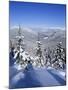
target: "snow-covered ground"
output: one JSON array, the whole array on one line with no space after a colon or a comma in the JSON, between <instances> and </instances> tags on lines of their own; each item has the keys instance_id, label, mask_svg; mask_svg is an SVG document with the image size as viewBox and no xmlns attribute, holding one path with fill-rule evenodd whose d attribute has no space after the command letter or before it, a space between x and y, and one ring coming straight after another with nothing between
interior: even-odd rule
<instances>
[{"instance_id":1,"label":"snow-covered ground","mask_svg":"<svg viewBox=\"0 0 68 90\"><path fill-rule=\"evenodd\" d=\"M10 88L23 88L36 87L40 87L45 86L43 87L47 86L45 87L50 86L54 86L65 85L66 83L65 75L65 71L57 70L53 68L49 67L50 68L42 67L43 68L38 67L40 68L36 67L38 68L31 66L33 65L29 65L28 67L29 68L24 70L22 69L17 69L17 65L12 65L14 66L10 66L10 75L9 80L10 78L9 83Z\"/></svg>"}]
</instances>

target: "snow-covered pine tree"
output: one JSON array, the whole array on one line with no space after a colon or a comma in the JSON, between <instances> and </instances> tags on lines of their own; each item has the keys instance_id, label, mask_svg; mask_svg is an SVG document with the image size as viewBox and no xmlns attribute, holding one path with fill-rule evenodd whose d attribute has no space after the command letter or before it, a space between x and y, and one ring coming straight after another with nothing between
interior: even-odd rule
<instances>
[{"instance_id":1,"label":"snow-covered pine tree","mask_svg":"<svg viewBox=\"0 0 68 90\"><path fill-rule=\"evenodd\" d=\"M62 42L59 42L57 45L55 52L55 58L54 63L56 68L58 69L59 68L64 69L64 65L66 61L65 56L65 50L62 46Z\"/></svg>"},{"instance_id":2,"label":"snow-covered pine tree","mask_svg":"<svg viewBox=\"0 0 68 90\"><path fill-rule=\"evenodd\" d=\"M42 64L40 65L43 66L43 58L41 46L42 45L40 41L40 34L38 32L38 38L37 42L36 55L38 58L38 64Z\"/></svg>"},{"instance_id":3,"label":"snow-covered pine tree","mask_svg":"<svg viewBox=\"0 0 68 90\"><path fill-rule=\"evenodd\" d=\"M46 60L45 65L47 66L51 66L52 61L51 63L51 61L52 57L51 59L52 52L50 48L48 47L45 51L44 49L45 53L45 62Z\"/></svg>"},{"instance_id":4,"label":"snow-covered pine tree","mask_svg":"<svg viewBox=\"0 0 68 90\"><path fill-rule=\"evenodd\" d=\"M28 67L26 66L30 66L27 64L32 64L32 59L30 55L29 56L28 52L25 51L25 46L24 48L25 43L23 42L24 40L23 41L24 37L21 33L22 33L20 25L19 28L18 35L16 37L17 41L15 49L16 49L15 53L16 52L14 56L14 58L16 61L14 64L18 65L18 69L22 69L20 68L24 69Z\"/></svg>"}]
</instances>

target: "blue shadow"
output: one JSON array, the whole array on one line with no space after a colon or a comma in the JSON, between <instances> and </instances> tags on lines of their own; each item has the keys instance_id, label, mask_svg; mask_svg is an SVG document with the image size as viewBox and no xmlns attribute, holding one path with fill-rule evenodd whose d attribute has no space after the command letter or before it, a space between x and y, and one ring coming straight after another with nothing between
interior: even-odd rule
<instances>
[{"instance_id":1,"label":"blue shadow","mask_svg":"<svg viewBox=\"0 0 68 90\"><path fill-rule=\"evenodd\" d=\"M56 74L54 73L50 70L47 71L58 81L61 85L66 85L66 81L60 77Z\"/></svg>"}]
</instances>

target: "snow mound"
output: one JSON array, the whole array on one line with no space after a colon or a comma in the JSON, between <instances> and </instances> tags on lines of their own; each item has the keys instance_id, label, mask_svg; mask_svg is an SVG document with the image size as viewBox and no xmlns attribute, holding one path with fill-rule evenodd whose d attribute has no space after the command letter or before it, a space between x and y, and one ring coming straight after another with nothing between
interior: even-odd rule
<instances>
[{"instance_id":1,"label":"snow mound","mask_svg":"<svg viewBox=\"0 0 68 90\"><path fill-rule=\"evenodd\" d=\"M19 73L15 75L12 79L12 84L16 84L19 80L24 78L25 76L26 75L22 72L19 72Z\"/></svg>"},{"instance_id":2,"label":"snow mound","mask_svg":"<svg viewBox=\"0 0 68 90\"><path fill-rule=\"evenodd\" d=\"M58 71L60 72L58 73L64 77L65 76L65 72L61 71Z\"/></svg>"}]
</instances>

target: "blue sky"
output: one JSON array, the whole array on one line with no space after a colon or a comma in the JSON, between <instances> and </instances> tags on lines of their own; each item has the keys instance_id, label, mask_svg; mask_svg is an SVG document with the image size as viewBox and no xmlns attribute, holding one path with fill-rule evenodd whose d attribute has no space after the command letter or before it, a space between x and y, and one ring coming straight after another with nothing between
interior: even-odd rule
<instances>
[{"instance_id":1,"label":"blue sky","mask_svg":"<svg viewBox=\"0 0 68 90\"><path fill-rule=\"evenodd\" d=\"M28 27L26 26L33 27L63 27L61 28L65 27L65 23L66 11L66 6L65 5L55 4L51 4L37 3L19 2L10 1L9 4L9 13L10 25L11 27L14 26L21 24L22 25Z\"/></svg>"}]
</instances>

